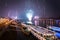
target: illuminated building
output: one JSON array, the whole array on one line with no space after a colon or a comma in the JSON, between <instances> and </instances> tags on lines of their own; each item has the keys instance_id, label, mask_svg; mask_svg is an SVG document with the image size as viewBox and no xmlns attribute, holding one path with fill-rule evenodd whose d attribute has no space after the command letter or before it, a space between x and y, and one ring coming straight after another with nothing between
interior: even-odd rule
<instances>
[{"instance_id":1,"label":"illuminated building","mask_svg":"<svg viewBox=\"0 0 60 40\"><path fill-rule=\"evenodd\" d=\"M39 26L39 16L35 16L34 18L34 22L35 26Z\"/></svg>"},{"instance_id":2,"label":"illuminated building","mask_svg":"<svg viewBox=\"0 0 60 40\"><path fill-rule=\"evenodd\" d=\"M55 26L56 22L55 19L49 18L39 18L39 25L44 27L49 26Z\"/></svg>"}]
</instances>

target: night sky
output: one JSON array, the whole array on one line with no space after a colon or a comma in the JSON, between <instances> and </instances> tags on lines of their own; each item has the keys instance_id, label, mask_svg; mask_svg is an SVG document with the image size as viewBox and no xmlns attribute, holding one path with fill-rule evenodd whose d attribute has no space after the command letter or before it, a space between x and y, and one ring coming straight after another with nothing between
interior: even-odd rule
<instances>
[{"instance_id":1,"label":"night sky","mask_svg":"<svg viewBox=\"0 0 60 40\"><path fill-rule=\"evenodd\" d=\"M37 15L43 18L43 17L47 18L51 17L56 18L60 17L60 0L0 0L0 16L4 16L3 17L5 16L10 16L8 17L12 16L16 16L16 14L19 18L22 17L20 18L25 17L27 16L25 15L28 9L29 10L33 10L34 14L34 16ZM8 15L8 14L9 14L10 15Z\"/></svg>"}]
</instances>

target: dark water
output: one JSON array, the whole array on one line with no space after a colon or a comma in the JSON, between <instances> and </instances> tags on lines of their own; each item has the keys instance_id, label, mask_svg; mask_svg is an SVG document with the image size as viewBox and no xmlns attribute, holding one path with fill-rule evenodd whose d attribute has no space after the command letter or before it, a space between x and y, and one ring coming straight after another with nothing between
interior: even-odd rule
<instances>
[{"instance_id":1,"label":"dark water","mask_svg":"<svg viewBox=\"0 0 60 40\"><path fill-rule=\"evenodd\" d=\"M15 31L12 30L4 32L2 36L1 35L0 40L36 40L38 39L31 34L28 36L27 36L23 33L20 31Z\"/></svg>"}]
</instances>

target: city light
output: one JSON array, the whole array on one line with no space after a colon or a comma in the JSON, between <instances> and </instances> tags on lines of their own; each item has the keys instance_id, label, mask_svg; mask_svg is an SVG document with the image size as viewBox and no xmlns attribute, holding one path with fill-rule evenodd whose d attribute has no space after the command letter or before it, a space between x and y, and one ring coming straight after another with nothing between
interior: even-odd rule
<instances>
[{"instance_id":1,"label":"city light","mask_svg":"<svg viewBox=\"0 0 60 40\"><path fill-rule=\"evenodd\" d=\"M11 16L12 19L18 19L17 16Z\"/></svg>"},{"instance_id":2,"label":"city light","mask_svg":"<svg viewBox=\"0 0 60 40\"><path fill-rule=\"evenodd\" d=\"M34 19L39 19L39 16L35 16Z\"/></svg>"},{"instance_id":3,"label":"city light","mask_svg":"<svg viewBox=\"0 0 60 40\"><path fill-rule=\"evenodd\" d=\"M16 19L17 19L17 15L16 17L13 18Z\"/></svg>"},{"instance_id":4,"label":"city light","mask_svg":"<svg viewBox=\"0 0 60 40\"><path fill-rule=\"evenodd\" d=\"M26 15L29 21L31 21L33 16L33 11L31 10L29 10Z\"/></svg>"}]
</instances>

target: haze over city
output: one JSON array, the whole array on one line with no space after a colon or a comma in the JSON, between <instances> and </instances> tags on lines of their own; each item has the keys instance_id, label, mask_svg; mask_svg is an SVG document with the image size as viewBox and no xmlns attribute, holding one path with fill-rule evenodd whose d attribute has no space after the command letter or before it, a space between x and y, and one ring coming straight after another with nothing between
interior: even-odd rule
<instances>
[{"instance_id":1,"label":"haze over city","mask_svg":"<svg viewBox=\"0 0 60 40\"><path fill-rule=\"evenodd\" d=\"M43 17L47 18L51 17L56 18L60 17L60 7L59 3L60 5L60 0L55 1L57 0L0 0L0 16L5 16L3 17L8 16L8 13L11 17L11 15L16 16L18 16L18 18L22 18L22 16L26 17L26 15L25 15L27 12L27 10L31 10L35 13L32 15L37 15L43 18Z\"/></svg>"}]
</instances>

